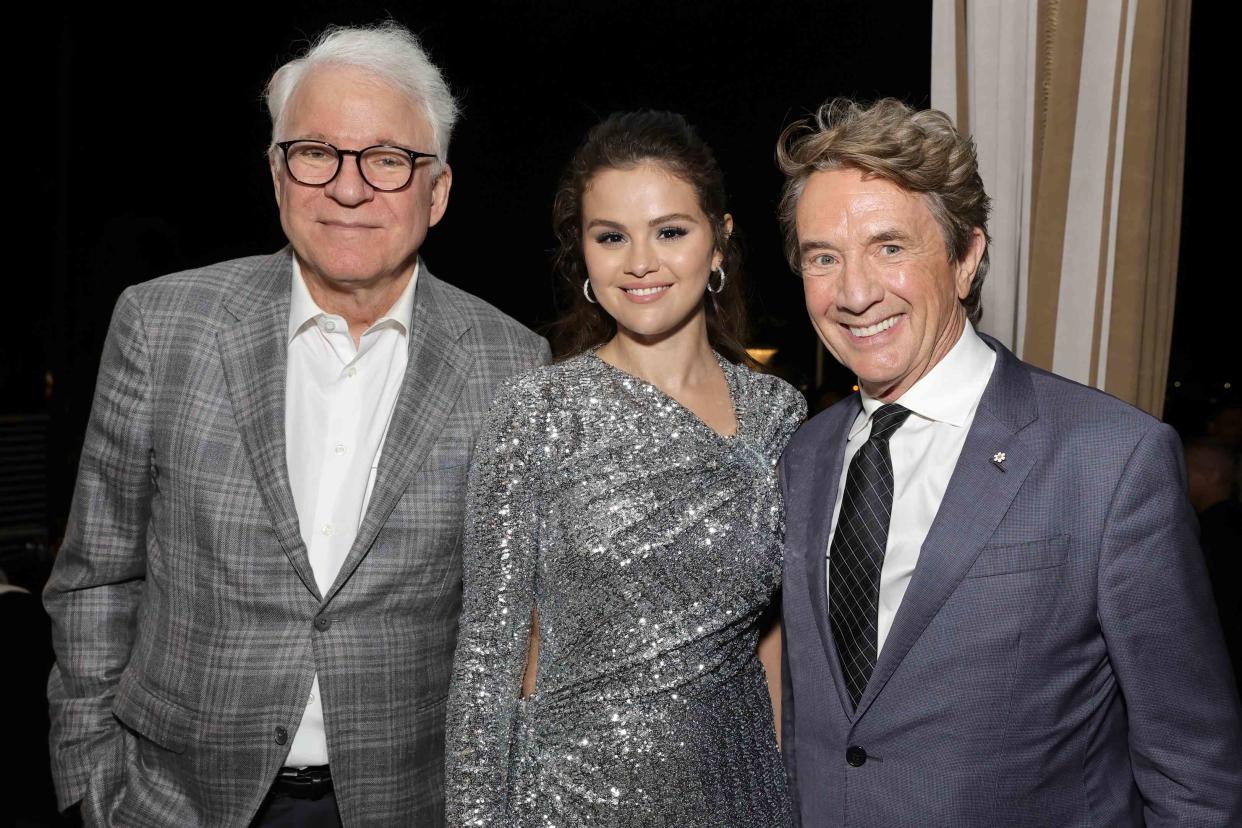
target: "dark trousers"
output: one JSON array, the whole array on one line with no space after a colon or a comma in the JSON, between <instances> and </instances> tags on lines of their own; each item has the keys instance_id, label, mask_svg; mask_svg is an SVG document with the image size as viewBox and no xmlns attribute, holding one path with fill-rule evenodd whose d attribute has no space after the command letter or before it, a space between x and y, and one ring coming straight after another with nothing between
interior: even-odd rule
<instances>
[{"instance_id":1,"label":"dark trousers","mask_svg":"<svg viewBox=\"0 0 1242 828\"><path fill-rule=\"evenodd\" d=\"M269 792L251 824L251 828L341 828L342 822L337 807L334 793L330 792L318 799L302 799L280 794L276 792Z\"/></svg>"}]
</instances>

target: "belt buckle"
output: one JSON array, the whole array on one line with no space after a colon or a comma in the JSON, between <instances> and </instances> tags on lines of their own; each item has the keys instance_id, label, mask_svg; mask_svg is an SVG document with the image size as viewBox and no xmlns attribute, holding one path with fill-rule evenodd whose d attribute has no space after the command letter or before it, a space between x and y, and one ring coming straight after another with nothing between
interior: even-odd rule
<instances>
[{"instance_id":1,"label":"belt buckle","mask_svg":"<svg viewBox=\"0 0 1242 828\"><path fill-rule=\"evenodd\" d=\"M293 798L309 800L318 800L334 790L329 768L325 766L321 767L297 769L289 768L281 768L278 773L277 781L282 793Z\"/></svg>"}]
</instances>

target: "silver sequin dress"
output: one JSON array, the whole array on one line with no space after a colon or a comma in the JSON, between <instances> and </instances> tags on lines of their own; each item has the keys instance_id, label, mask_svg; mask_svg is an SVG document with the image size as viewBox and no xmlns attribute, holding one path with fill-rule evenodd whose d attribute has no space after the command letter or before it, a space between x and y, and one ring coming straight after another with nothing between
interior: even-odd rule
<instances>
[{"instance_id":1,"label":"silver sequin dress","mask_svg":"<svg viewBox=\"0 0 1242 828\"><path fill-rule=\"evenodd\" d=\"M447 733L447 811L449 826L651 826L757 828L793 823L764 671L756 655L757 621L779 587L784 514L774 464L806 413L802 396L785 382L721 360L736 412L737 434L723 438L669 396L588 353L510 381L494 405L471 468L464 556L464 595ZM540 640L536 692L519 701L533 608L538 607Z\"/></svg>"}]
</instances>

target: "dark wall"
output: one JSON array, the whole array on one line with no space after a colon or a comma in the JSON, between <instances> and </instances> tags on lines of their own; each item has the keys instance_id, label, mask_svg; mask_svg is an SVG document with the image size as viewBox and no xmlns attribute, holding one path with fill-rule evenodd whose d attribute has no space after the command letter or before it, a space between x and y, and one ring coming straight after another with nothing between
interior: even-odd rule
<instances>
[{"instance_id":1,"label":"dark wall","mask_svg":"<svg viewBox=\"0 0 1242 828\"><path fill-rule=\"evenodd\" d=\"M1237 332L1236 311L1242 304L1242 284L1229 240L1237 237L1236 198L1237 136L1225 123L1237 82L1234 73L1223 69L1222 57L1236 49L1230 4L1199 3L1193 5L1190 45L1182 226L1173 334L1164 419L1189 436L1205 430L1207 422L1226 406L1242 406L1242 339Z\"/></svg>"},{"instance_id":2,"label":"dark wall","mask_svg":"<svg viewBox=\"0 0 1242 828\"><path fill-rule=\"evenodd\" d=\"M5 410L51 413L53 536L63 524L104 333L113 303L123 287L172 271L282 246L264 153L270 129L260 94L271 71L328 23L366 23L391 15L418 32L465 105L450 153L455 182L448 213L423 249L434 271L535 327L552 318L550 202L558 172L588 127L610 111L646 107L672 109L686 114L717 152L746 252L756 341L779 346L789 374L806 382L812 376L815 338L802 308L800 284L783 263L774 212L781 181L773 162L773 144L782 127L832 95L894 95L923 106L929 101L930 5L853 2L778 3L688 2L593 4L559 0L541 3L440 4L439 8L332 2L253 6L244 15L207 8L193 19L171 7L154 16L83 13L53 14L37 27L47 47L33 50L29 70L45 81L19 96L41 150L11 161L27 179L35 219L22 242L36 253L21 274L20 299L34 316L19 322L23 348L1 368ZM839 371L830 380L848 389L850 377Z\"/></svg>"}]
</instances>

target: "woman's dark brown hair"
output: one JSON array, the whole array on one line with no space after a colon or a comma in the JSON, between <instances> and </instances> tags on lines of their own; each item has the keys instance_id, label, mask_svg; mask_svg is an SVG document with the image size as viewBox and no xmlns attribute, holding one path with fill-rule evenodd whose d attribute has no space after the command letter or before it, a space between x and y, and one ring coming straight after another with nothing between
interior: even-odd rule
<instances>
[{"instance_id":1,"label":"woman's dark brown hair","mask_svg":"<svg viewBox=\"0 0 1242 828\"><path fill-rule=\"evenodd\" d=\"M707 292L705 301L708 338L713 348L733 363L750 363L744 347L748 323L741 281L741 257L736 242L725 233L724 218L726 214L723 176L712 152L682 116L672 112L640 111L613 114L591 129L561 176L553 206L553 228L559 243L554 256L562 313L550 330L557 358L564 359L605 343L616 334L616 323L603 308L586 300L582 285L588 277L583 250L582 227L582 199L591 179L603 169L629 169L646 162L657 163L695 189L699 205L711 224L716 249L722 253L726 284L719 294Z\"/></svg>"}]
</instances>

